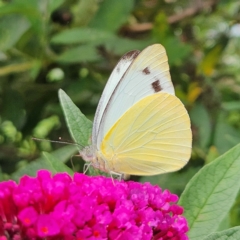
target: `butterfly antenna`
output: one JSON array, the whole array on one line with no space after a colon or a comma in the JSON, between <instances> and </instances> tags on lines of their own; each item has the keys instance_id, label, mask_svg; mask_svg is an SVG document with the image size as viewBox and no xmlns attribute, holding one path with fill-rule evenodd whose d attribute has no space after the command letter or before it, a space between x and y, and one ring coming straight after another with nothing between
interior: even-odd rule
<instances>
[{"instance_id":1,"label":"butterfly antenna","mask_svg":"<svg viewBox=\"0 0 240 240\"><path fill-rule=\"evenodd\" d=\"M40 141L45 141L54 143L58 143L72 145L78 146L82 148L85 147L80 144L72 142L65 141L61 141L51 140L38 138L32 137L33 140Z\"/></svg>"}]
</instances>

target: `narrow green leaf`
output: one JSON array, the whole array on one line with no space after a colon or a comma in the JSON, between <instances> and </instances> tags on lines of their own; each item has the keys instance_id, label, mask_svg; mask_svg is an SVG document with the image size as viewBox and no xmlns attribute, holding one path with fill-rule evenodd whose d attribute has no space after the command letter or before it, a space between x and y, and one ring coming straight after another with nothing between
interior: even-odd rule
<instances>
[{"instance_id":1,"label":"narrow green leaf","mask_svg":"<svg viewBox=\"0 0 240 240\"><path fill-rule=\"evenodd\" d=\"M48 0L49 11L52 12L56 9L60 7L64 2L64 0L50 0L49 2Z\"/></svg>"},{"instance_id":2,"label":"narrow green leaf","mask_svg":"<svg viewBox=\"0 0 240 240\"><path fill-rule=\"evenodd\" d=\"M70 158L76 154L77 150L76 146L71 145L67 145L69 146L65 146L60 148L59 149L52 152L50 153L57 159L59 159L57 160L63 163L66 163Z\"/></svg>"},{"instance_id":3,"label":"narrow green leaf","mask_svg":"<svg viewBox=\"0 0 240 240\"><path fill-rule=\"evenodd\" d=\"M221 58L223 53L223 52L227 46L229 41L229 37L226 33L218 37L218 39L215 39L216 44L205 52L205 55L202 60L198 66L198 71L207 76L211 76L213 74L217 64Z\"/></svg>"},{"instance_id":4,"label":"narrow green leaf","mask_svg":"<svg viewBox=\"0 0 240 240\"><path fill-rule=\"evenodd\" d=\"M223 102L222 104L222 108L225 110L229 111L240 110L240 106L239 101L230 101L228 102Z\"/></svg>"},{"instance_id":5,"label":"narrow green leaf","mask_svg":"<svg viewBox=\"0 0 240 240\"><path fill-rule=\"evenodd\" d=\"M235 147L209 164L204 166L190 181L187 185L180 199L179 204L183 206L185 210L185 215L188 221L190 229L189 236L190 240L201 240L212 232L216 231L224 218L231 208L239 190L240 186L239 176L240 168L240 144Z\"/></svg>"},{"instance_id":6,"label":"narrow green leaf","mask_svg":"<svg viewBox=\"0 0 240 240\"><path fill-rule=\"evenodd\" d=\"M58 56L56 60L60 62L69 63L89 62L95 62L100 60L101 59L100 55L98 55L95 47L91 45L84 45L82 46L74 47L67 50L59 56Z\"/></svg>"},{"instance_id":7,"label":"narrow green leaf","mask_svg":"<svg viewBox=\"0 0 240 240\"><path fill-rule=\"evenodd\" d=\"M7 4L3 5L0 9L0 16L5 15L19 13L23 15L25 14L28 15L34 15L31 17L36 17L36 10L38 10L39 5L39 1L37 0L31 0L33 1L25 0L20 0L16 1L12 1ZM31 11L33 12L28 12Z\"/></svg>"},{"instance_id":8,"label":"narrow green leaf","mask_svg":"<svg viewBox=\"0 0 240 240\"><path fill-rule=\"evenodd\" d=\"M29 21L23 16L22 16L18 14L13 14L15 15L8 15L0 17L0 50L5 51L9 49L17 43L17 42L25 32L29 29L30 25Z\"/></svg>"},{"instance_id":9,"label":"narrow green leaf","mask_svg":"<svg viewBox=\"0 0 240 240\"><path fill-rule=\"evenodd\" d=\"M88 24L92 19L95 15L95 14L98 9L99 4L99 0L82 0L80 1L75 1L75 3L71 8L71 12L73 13L74 17L74 22L76 26L87 26Z\"/></svg>"},{"instance_id":10,"label":"narrow green leaf","mask_svg":"<svg viewBox=\"0 0 240 240\"><path fill-rule=\"evenodd\" d=\"M51 170L49 165L44 158L45 157L41 157L39 158L25 166L19 169L15 172L12 174L10 178L16 181L18 181L20 177L21 177L24 175L35 176L37 171L41 169L46 169ZM74 146L65 146L51 153L54 158L57 159L57 163L63 163L65 162L74 155L76 154L77 150L78 149Z\"/></svg>"},{"instance_id":11,"label":"narrow green leaf","mask_svg":"<svg viewBox=\"0 0 240 240\"><path fill-rule=\"evenodd\" d=\"M112 38L113 36L111 33L101 30L90 28L73 28L61 32L53 36L53 38L51 40L52 43L59 44L68 44L85 43L94 42L99 44L103 43L108 39Z\"/></svg>"},{"instance_id":12,"label":"narrow green leaf","mask_svg":"<svg viewBox=\"0 0 240 240\"><path fill-rule=\"evenodd\" d=\"M197 129L198 133L198 138L199 144L202 149L206 149L210 141L211 133L212 131L211 120L207 111L203 104L196 104L192 109L190 112L190 117L193 124Z\"/></svg>"},{"instance_id":13,"label":"narrow green leaf","mask_svg":"<svg viewBox=\"0 0 240 240\"><path fill-rule=\"evenodd\" d=\"M99 6L99 9L94 19L91 21L90 26L94 28L107 30L108 31L116 31L122 24L126 23L129 16L134 6L134 1L124 0L118 1L120 0L103 0Z\"/></svg>"},{"instance_id":14,"label":"narrow green leaf","mask_svg":"<svg viewBox=\"0 0 240 240\"><path fill-rule=\"evenodd\" d=\"M129 51L134 50L141 50L150 45L154 43L149 40L132 40L127 38L123 38L118 36L114 36L113 38L109 38L104 44L106 48L109 52L112 52L119 55L122 55Z\"/></svg>"},{"instance_id":15,"label":"narrow green leaf","mask_svg":"<svg viewBox=\"0 0 240 240\"><path fill-rule=\"evenodd\" d=\"M240 227L238 226L236 227L235 227L219 232L213 233L208 236L205 238L203 239L206 240L234 240L239 239L240 233Z\"/></svg>"},{"instance_id":16,"label":"narrow green leaf","mask_svg":"<svg viewBox=\"0 0 240 240\"><path fill-rule=\"evenodd\" d=\"M50 170L52 173L65 172L70 173L68 174L73 175L73 171L63 163L62 163L56 158L51 154L46 152L43 152L44 159L46 163L46 165L49 165Z\"/></svg>"},{"instance_id":17,"label":"narrow green leaf","mask_svg":"<svg viewBox=\"0 0 240 240\"><path fill-rule=\"evenodd\" d=\"M59 97L61 104L64 113L68 128L72 137L76 143L77 143L81 146L80 149L85 146L89 144L89 140L91 135L92 129L92 122L85 117L85 116L79 109L72 101L64 91L60 89L59 92Z\"/></svg>"}]
</instances>

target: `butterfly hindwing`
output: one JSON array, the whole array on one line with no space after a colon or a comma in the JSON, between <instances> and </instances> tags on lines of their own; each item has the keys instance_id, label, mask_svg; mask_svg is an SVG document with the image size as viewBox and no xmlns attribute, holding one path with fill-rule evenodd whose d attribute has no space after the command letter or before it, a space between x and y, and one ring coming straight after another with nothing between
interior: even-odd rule
<instances>
[{"instance_id":1,"label":"butterfly hindwing","mask_svg":"<svg viewBox=\"0 0 240 240\"><path fill-rule=\"evenodd\" d=\"M189 159L191 152L192 137L191 133L189 116L184 106L178 98L168 93L158 93L146 97L134 104L111 128L105 136L101 144L100 150L103 158L114 172L136 175L152 175L167 172L175 171L183 167Z\"/></svg>"}]
</instances>

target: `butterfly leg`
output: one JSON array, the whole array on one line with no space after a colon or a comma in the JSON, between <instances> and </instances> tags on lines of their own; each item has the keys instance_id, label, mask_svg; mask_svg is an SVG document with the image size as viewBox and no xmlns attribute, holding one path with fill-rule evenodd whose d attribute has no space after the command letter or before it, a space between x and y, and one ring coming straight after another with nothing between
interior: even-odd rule
<instances>
[{"instance_id":1,"label":"butterfly leg","mask_svg":"<svg viewBox=\"0 0 240 240\"><path fill-rule=\"evenodd\" d=\"M123 179L123 174L112 171L110 171L109 174L110 174L112 179L114 179L113 176L113 175L117 176L117 180L120 181Z\"/></svg>"},{"instance_id":2,"label":"butterfly leg","mask_svg":"<svg viewBox=\"0 0 240 240\"><path fill-rule=\"evenodd\" d=\"M86 174L86 173L92 164L90 163L85 163L83 169L83 173Z\"/></svg>"}]
</instances>

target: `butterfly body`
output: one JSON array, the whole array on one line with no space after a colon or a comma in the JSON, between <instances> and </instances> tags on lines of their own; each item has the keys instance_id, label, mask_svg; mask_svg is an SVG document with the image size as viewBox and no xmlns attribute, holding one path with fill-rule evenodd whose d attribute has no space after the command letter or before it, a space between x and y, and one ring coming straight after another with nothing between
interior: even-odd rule
<instances>
[{"instance_id":1,"label":"butterfly body","mask_svg":"<svg viewBox=\"0 0 240 240\"><path fill-rule=\"evenodd\" d=\"M141 52L137 51L133 51L124 55L113 71L104 90L97 109L93 125L92 146L85 148L81 153L84 160L90 163L94 167L106 172L113 172L121 174L142 175L153 175L168 172L175 171L183 167L188 161L190 157L192 137L189 117L186 110L181 102L174 94L174 90L170 76L166 53L164 48L159 44L155 44L145 49Z\"/></svg>"},{"instance_id":2,"label":"butterfly body","mask_svg":"<svg viewBox=\"0 0 240 240\"><path fill-rule=\"evenodd\" d=\"M80 153L82 158L89 164L95 168L96 168L104 172L108 172L112 171L110 170L111 168L107 166L106 167L106 162L102 156L101 156L99 152L97 152L95 147L92 145L84 148Z\"/></svg>"}]
</instances>

